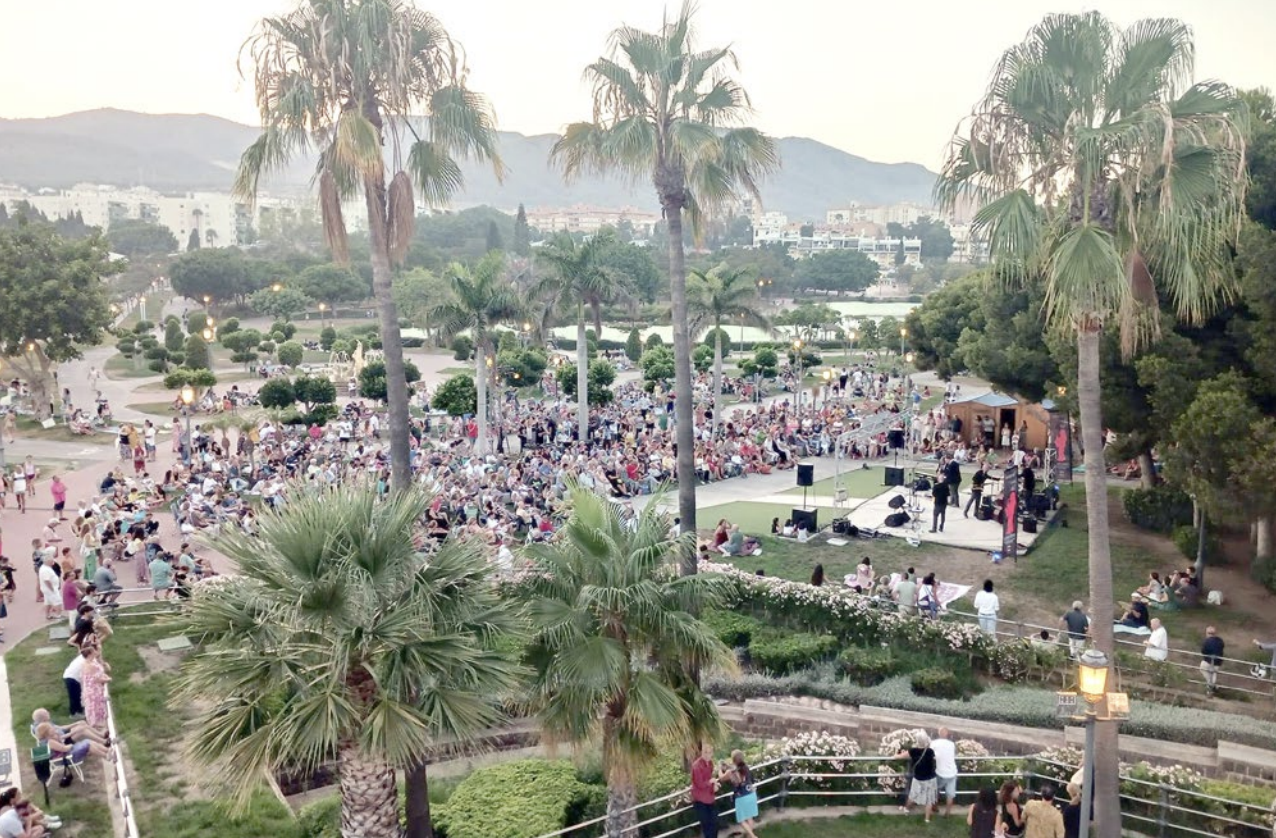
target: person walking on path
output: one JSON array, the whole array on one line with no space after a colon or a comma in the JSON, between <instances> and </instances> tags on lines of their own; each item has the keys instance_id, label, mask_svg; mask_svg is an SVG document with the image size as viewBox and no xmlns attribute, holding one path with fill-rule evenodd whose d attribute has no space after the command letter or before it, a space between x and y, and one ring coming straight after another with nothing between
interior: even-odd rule
<instances>
[{"instance_id":1,"label":"person walking on path","mask_svg":"<svg viewBox=\"0 0 1276 838\"><path fill-rule=\"evenodd\" d=\"M1061 620L1067 628L1070 655L1074 660L1078 659L1084 648L1090 625L1089 617L1084 613L1082 601L1078 600L1073 603L1071 610L1064 614Z\"/></svg>"},{"instance_id":2,"label":"person walking on path","mask_svg":"<svg viewBox=\"0 0 1276 838\"><path fill-rule=\"evenodd\" d=\"M1208 695L1214 695L1217 691L1217 685L1218 671L1223 661L1225 646L1223 639L1217 635L1216 628L1212 625L1207 627L1205 639L1202 644L1201 651L1202 659L1199 667L1204 676Z\"/></svg>"},{"instance_id":3,"label":"person walking on path","mask_svg":"<svg viewBox=\"0 0 1276 838\"><path fill-rule=\"evenodd\" d=\"M60 475L54 475L51 482L50 488L50 492L53 499L53 508L60 522L67 520L64 513L67 500L67 486L62 480Z\"/></svg>"}]
</instances>

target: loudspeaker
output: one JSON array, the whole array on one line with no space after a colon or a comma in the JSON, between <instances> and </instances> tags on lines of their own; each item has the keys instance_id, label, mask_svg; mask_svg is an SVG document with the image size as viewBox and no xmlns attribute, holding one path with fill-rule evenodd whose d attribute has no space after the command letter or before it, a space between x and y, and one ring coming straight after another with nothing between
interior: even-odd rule
<instances>
[{"instance_id":1,"label":"loudspeaker","mask_svg":"<svg viewBox=\"0 0 1276 838\"><path fill-rule=\"evenodd\" d=\"M887 528L898 528L903 526L909 522L910 516L904 512L897 512L887 516L884 523Z\"/></svg>"},{"instance_id":2,"label":"loudspeaker","mask_svg":"<svg viewBox=\"0 0 1276 838\"><path fill-rule=\"evenodd\" d=\"M896 467L887 466L885 469L885 475L884 486L903 486L905 483L905 469Z\"/></svg>"},{"instance_id":3,"label":"loudspeaker","mask_svg":"<svg viewBox=\"0 0 1276 838\"><path fill-rule=\"evenodd\" d=\"M891 449L903 449L905 446L905 432L901 429L893 429L888 431L888 444Z\"/></svg>"},{"instance_id":4,"label":"loudspeaker","mask_svg":"<svg viewBox=\"0 0 1276 838\"><path fill-rule=\"evenodd\" d=\"M814 483L814 468L813 464L805 464L799 463L797 466L797 486L802 487L811 487Z\"/></svg>"},{"instance_id":5,"label":"loudspeaker","mask_svg":"<svg viewBox=\"0 0 1276 838\"><path fill-rule=\"evenodd\" d=\"M924 477L919 477L914 484L913 489L918 492L928 492L933 488L930 480Z\"/></svg>"},{"instance_id":6,"label":"loudspeaker","mask_svg":"<svg viewBox=\"0 0 1276 838\"><path fill-rule=\"evenodd\" d=\"M817 510L813 509L809 510L805 510L798 508L794 508L791 512L791 518L795 529L800 529L805 528L808 532L813 534L818 531L817 516Z\"/></svg>"},{"instance_id":7,"label":"loudspeaker","mask_svg":"<svg viewBox=\"0 0 1276 838\"><path fill-rule=\"evenodd\" d=\"M836 534L847 534L852 526L848 518L840 518L834 520L831 525L832 531Z\"/></svg>"},{"instance_id":8,"label":"loudspeaker","mask_svg":"<svg viewBox=\"0 0 1276 838\"><path fill-rule=\"evenodd\" d=\"M888 502L888 507L893 510L898 510L905 506L907 502L903 495L894 495Z\"/></svg>"},{"instance_id":9,"label":"loudspeaker","mask_svg":"<svg viewBox=\"0 0 1276 838\"><path fill-rule=\"evenodd\" d=\"M1038 530L1038 520L1034 517L1025 517L1021 522L1022 529L1026 533L1036 533Z\"/></svg>"}]
</instances>

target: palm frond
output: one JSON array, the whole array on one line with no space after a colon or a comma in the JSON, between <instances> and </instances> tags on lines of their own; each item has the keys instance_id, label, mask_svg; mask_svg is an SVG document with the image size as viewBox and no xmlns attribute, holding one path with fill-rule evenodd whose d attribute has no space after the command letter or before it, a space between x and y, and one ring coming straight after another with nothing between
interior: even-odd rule
<instances>
[{"instance_id":1,"label":"palm frond","mask_svg":"<svg viewBox=\"0 0 1276 838\"><path fill-rule=\"evenodd\" d=\"M436 207L444 205L463 187L464 182L461 168L454 158L439 144L426 140L421 140L412 144L409 150L407 168L415 185L427 206Z\"/></svg>"}]
</instances>

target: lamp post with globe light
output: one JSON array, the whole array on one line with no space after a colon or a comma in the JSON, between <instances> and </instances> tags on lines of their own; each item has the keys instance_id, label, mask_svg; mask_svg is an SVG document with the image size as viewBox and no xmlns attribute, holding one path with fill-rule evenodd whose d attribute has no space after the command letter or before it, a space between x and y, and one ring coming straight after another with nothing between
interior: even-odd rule
<instances>
[{"instance_id":1,"label":"lamp post with globe light","mask_svg":"<svg viewBox=\"0 0 1276 838\"><path fill-rule=\"evenodd\" d=\"M181 388L180 399L183 405L183 411L185 415L185 440L182 448L184 465L189 469L191 465L191 450L192 446L191 431L191 407L193 403L195 394L192 385L188 383Z\"/></svg>"},{"instance_id":2,"label":"lamp post with globe light","mask_svg":"<svg viewBox=\"0 0 1276 838\"><path fill-rule=\"evenodd\" d=\"M792 344L794 350L798 373L795 389L796 395L796 405L798 410L801 411L802 401L802 394L804 383L803 356L802 357L803 343L802 338L796 338Z\"/></svg>"},{"instance_id":3,"label":"lamp post with globe light","mask_svg":"<svg viewBox=\"0 0 1276 838\"><path fill-rule=\"evenodd\" d=\"M1127 693L1109 692L1110 658L1099 649L1091 648L1084 651L1077 660L1077 691L1058 693L1057 715L1075 721L1084 722L1086 731L1083 764L1081 815L1078 834L1080 838L1088 838L1093 806L1093 793L1095 770L1095 725L1099 722L1115 722L1129 717L1129 702ZM1078 694L1084 702L1084 709L1078 706Z\"/></svg>"}]
</instances>

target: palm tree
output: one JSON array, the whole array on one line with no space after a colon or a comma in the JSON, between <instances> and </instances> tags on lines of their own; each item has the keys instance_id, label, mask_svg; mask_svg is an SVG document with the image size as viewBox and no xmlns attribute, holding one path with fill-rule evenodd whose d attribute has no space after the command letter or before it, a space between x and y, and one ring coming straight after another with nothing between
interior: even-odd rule
<instances>
[{"instance_id":1,"label":"palm tree","mask_svg":"<svg viewBox=\"0 0 1276 838\"><path fill-rule=\"evenodd\" d=\"M400 488L411 483L408 400L398 314L392 292L392 266L402 261L412 237L415 213L414 187L428 206L444 204L464 184L456 157L490 160L501 174L494 120L483 98L466 87L464 57L437 19L402 0L302 0L300 7L287 15L264 18L244 49L255 66L254 87L264 132L241 156L235 192L252 200L263 175L286 164L292 157L313 150L318 152L317 178L324 235L335 262L348 262L346 227L341 201L362 196L366 206L374 293L378 307L387 380L393 485ZM414 125L408 117L423 115L429 120ZM387 144L392 175L387 186Z\"/></svg>"},{"instance_id":2,"label":"palm tree","mask_svg":"<svg viewBox=\"0 0 1276 838\"><path fill-rule=\"evenodd\" d=\"M552 273L539 281L531 293L533 298L547 298L553 300L553 309L565 304L574 304L577 330L576 351L579 438L582 442L587 438L589 423L588 400L588 356L586 334L586 305L597 312L603 302L615 295L618 289L614 276L601 262L601 254L616 241L612 231L602 230L580 246L569 234L561 233L537 251L536 258L552 267Z\"/></svg>"},{"instance_id":3,"label":"palm tree","mask_svg":"<svg viewBox=\"0 0 1276 838\"><path fill-rule=\"evenodd\" d=\"M481 544L450 540L427 560L413 548L413 530L428 506L428 497L410 486L378 503L374 494L352 486L313 491L297 485L287 507L259 515L259 538L225 529L212 540L219 550L236 562L240 574L195 595L188 610L189 632L204 639L203 649L185 667L179 681L178 700L200 709L192 751L200 762L220 767L244 800L266 773L285 765L311 771L334 758L340 772L343 837L390 838L400 835L395 769L422 765L429 749L460 744L503 718L497 703L515 689L517 669L494 645L515 625L511 611L488 580L490 569Z\"/></svg>"},{"instance_id":4,"label":"palm tree","mask_svg":"<svg viewBox=\"0 0 1276 838\"><path fill-rule=\"evenodd\" d=\"M593 121L570 124L551 152L551 158L561 163L568 179L586 171L619 171L636 179L651 178L668 227L675 370L677 469L679 477L679 513L683 527L694 533L696 520L691 356L683 242L683 212L687 213L697 234L711 209L743 192L761 203L755 178L780 165L774 141L756 129L738 126L751 110L747 93L728 74L737 64L730 48L696 50L691 21L694 3L686 0L677 18L651 33L625 26L612 32L612 54L589 65L584 73L593 85ZM694 551L689 550L682 563L684 573L696 572Z\"/></svg>"},{"instance_id":5,"label":"palm tree","mask_svg":"<svg viewBox=\"0 0 1276 838\"><path fill-rule=\"evenodd\" d=\"M635 825L636 780L660 749L718 737L722 726L715 705L700 689L695 674L703 666L734 667L731 652L692 612L692 608L719 604L726 591L726 578L713 574L678 576L678 556L695 534L670 535L670 523L657 497L634 518L626 518L620 506L576 484L569 489L570 517L555 542L530 547L531 575L520 591L534 627L527 659L536 672L530 689L530 709L539 714L544 734L554 740L578 743L600 739L608 789L606 836L619 838Z\"/></svg>"},{"instance_id":6,"label":"palm tree","mask_svg":"<svg viewBox=\"0 0 1276 838\"><path fill-rule=\"evenodd\" d=\"M475 451L481 454L486 452L488 410L487 379L494 370L494 349L491 333L500 322L518 318L524 312L523 304L512 286L504 278L497 263L485 257L472 273L460 265L453 265L451 283L453 300L436 307L428 318L437 324L444 335L452 337L467 329L474 343L477 397L477 413L478 431Z\"/></svg>"},{"instance_id":7,"label":"palm tree","mask_svg":"<svg viewBox=\"0 0 1276 838\"><path fill-rule=\"evenodd\" d=\"M954 140L935 192L943 204L969 199L982 206L975 218L1003 269L1044 277L1046 319L1050 324L1075 333L1078 356L1078 396L1086 469L1090 595L1095 645L1114 660L1112 622L1103 618L1113 601L1100 387L1100 338L1104 328L1116 328L1128 354L1154 333L1159 316L1158 289L1175 315L1198 322L1229 294L1232 281L1227 244L1236 233L1243 210L1245 109L1232 89L1217 82L1192 83L1194 49L1189 27L1172 19L1145 20L1121 31L1098 13L1048 16L1001 58L987 93ZM1100 837L1120 835L1115 724L1098 725L1095 811Z\"/></svg>"},{"instance_id":8,"label":"palm tree","mask_svg":"<svg viewBox=\"0 0 1276 838\"><path fill-rule=\"evenodd\" d=\"M772 326L769 320L760 310L760 300L754 280L743 269L732 269L724 267L707 272L692 269L688 285L688 309L691 320L690 331L693 339L698 339L711 324L715 332L714 353L714 377L712 410L714 431L718 424L723 374L722 369L723 349L722 345L723 323L736 321L770 331Z\"/></svg>"}]
</instances>

